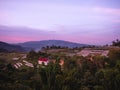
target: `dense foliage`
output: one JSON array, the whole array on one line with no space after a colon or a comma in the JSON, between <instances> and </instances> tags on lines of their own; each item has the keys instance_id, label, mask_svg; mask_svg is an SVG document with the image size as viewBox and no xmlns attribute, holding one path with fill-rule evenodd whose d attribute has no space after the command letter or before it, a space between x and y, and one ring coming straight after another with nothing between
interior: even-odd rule
<instances>
[{"instance_id":1,"label":"dense foliage","mask_svg":"<svg viewBox=\"0 0 120 90\"><path fill-rule=\"evenodd\" d=\"M37 53L33 51L30 52L27 56L28 60L30 60L36 62L37 62L37 58L40 56L44 56L46 57L48 56L57 60L56 61L55 63L50 63L46 66L42 65L42 66L36 64L35 63L34 68L28 68L16 69L10 64L4 64L2 61L0 64L0 90L120 90L120 50L111 50L109 54L109 57L94 56L92 61L90 58L91 57L85 57L75 56L71 57L63 55L55 54L47 54L39 52ZM59 65L59 61L61 57L64 58L65 63L64 64L61 70L61 66Z\"/></svg>"}]
</instances>

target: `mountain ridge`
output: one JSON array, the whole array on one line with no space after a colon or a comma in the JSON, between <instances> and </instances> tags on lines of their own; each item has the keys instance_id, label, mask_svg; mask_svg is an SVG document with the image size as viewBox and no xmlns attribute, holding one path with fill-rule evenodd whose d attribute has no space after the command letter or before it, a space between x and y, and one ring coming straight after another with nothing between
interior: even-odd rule
<instances>
[{"instance_id":1,"label":"mountain ridge","mask_svg":"<svg viewBox=\"0 0 120 90\"><path fill-rule=\"evenodd\" d=\"M84 44L76 43L68 41L60 40L43 40L39 41L30 41L22 43L19 43L17 44L23 47L27 47L35 49L41 49L43 47L55 45L56 46L62 46L72 48L76 47L80 47L89 46L88 44Z\"/></svg>"},{"instance_id":2,"label":"mountain ridge","mask_svg":"<svg viewBox=\"0 0 120 90\"><path fill-rule=\"evenodd\" d=\"M39 41L29 41L22 43L10 44L6 42L0 41L0 50L2 51L6 50L4 51L13 52L11 51L21 52L27 52L31 50L33 50L37 51L41 50L42 47L50 46L54 45L55 46L59 46L71 48L80 47L89 46L91 45L85 44L75 43L73 42L61 40L41 40Z\"/></svg>"},{"instance_id":3,"label":"mountain ridge","mask_svg":"<svg viewBox=\"0 0 120 90\"><path fill-rule=\"evenodd\" d=\"M12 51L19 52L25 52L26 50L22 47L19 45L11 44L1 41L0 42L0 52L5 52L3 51L8 52L14 52Z\"/></svg>"}]
</instances>

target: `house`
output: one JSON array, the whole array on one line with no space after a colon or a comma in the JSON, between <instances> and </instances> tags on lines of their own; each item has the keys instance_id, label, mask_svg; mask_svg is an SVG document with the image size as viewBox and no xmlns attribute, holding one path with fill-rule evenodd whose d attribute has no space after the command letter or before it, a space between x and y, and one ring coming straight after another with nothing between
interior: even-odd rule
<instances>
[{"instance_id":1,"label":"house","mask_svg":"<svg viewBox=\"0 0 120 90\"><path fill-rule=\"evenodd\" d=\"M14 66L16 69L20 68L23 64L19 62L18 62L14 64Z\"/></svg>"},{"instance_id":2,"label":"house","mask_svg":"<svg viewBox=\"0 0 120 90\"><path fill-rule=\"evenodd\" d=\"M34 67L33 64L25 60L23 60L24 64L29 67Z\"/></svg>"},{"instance_id":3,"label":"house","mask_svg":"<svg viewBox=\"0 0 120 90\"><path fill-rule=\"evenodd\" d=\"M27 57L25 54L22 58L22 59L26 59Z\"/></svg>"},{"instance_id":4,"label":"house","mask_svg":"<svg viewBox=\"0 0 120 90\"><path fill-rule=\"evenodd\" d=\"M16 58L12 58L12 60L19 60L19 58L15 57Z\"/></svg>"},{"instance_id":5,"label":"house","mask_svg":"<svg viewBox=\"0 0 120 90\"><path fill-rule=\"evenodd\" d=\"M39 58L38 60L38 64L40 64L44 63L44 65L48 65L48 58Z\"/></svg>"}]
</instances>

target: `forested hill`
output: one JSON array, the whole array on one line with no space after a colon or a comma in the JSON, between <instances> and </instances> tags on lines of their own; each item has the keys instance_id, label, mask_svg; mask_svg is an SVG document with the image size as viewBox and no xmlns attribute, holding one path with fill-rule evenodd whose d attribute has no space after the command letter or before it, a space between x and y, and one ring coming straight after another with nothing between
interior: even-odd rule
<instances>
[{"instance_id":1,"label":"forested hill","mask_svg":"<svg viewBox=\"0 0 120 90\"><path fill-rule=\"evenodd\" d=\"M26 50L20 46L18 45L9 44L4 42L0 41L0 52L13 52L11 51L19 52L25 52Z\"/></svg>"},{"instance_id":2,"label":"forested hill","mask_svg":"<svg viewBox=\"0 0 120 90\"><path fill-rule=\"evenodd\" d=\"M59 40L44 40L40 41L31 41L23 43L19 43L18 45L21 45L23 47L28 47L36 49L39 49L43 47L55 45L56 46L68 47L71 48L78 47L89 46L87 44L83 44L75 43L67 41Z\"/></svg>"}]
</instances>

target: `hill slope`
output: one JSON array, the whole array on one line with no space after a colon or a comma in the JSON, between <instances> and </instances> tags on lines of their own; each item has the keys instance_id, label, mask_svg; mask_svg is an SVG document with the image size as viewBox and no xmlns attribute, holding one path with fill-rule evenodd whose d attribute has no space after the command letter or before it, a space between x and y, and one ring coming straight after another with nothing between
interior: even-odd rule
<instances>
[{"instance_id":1,"label":"hill slope","mask_svg":"<svg viewBox=\"0 0 120 90\"><path fill-rule=\"evenodd\" d=\"M89 46L86 44L82 44L70 42L61 40L44 40L40 41L33 41L22 43L17 44L20 45L23 47L27 47L37 49L41 49L42 47L55 45L56 46L63 46L71 48L78 47Z\"/></svg>"},{"instance_id":2,"label":"hill slope","mask_svg":"<svg viewBox=\"0 0 120 90\"><path fill-rule=\"evenodd\" d=\"M9 44L4 42L0 41L0 52L13 52L11 51L20 52L25 52L25 49L18 45Z\"/></svg>"}]
</instances>

